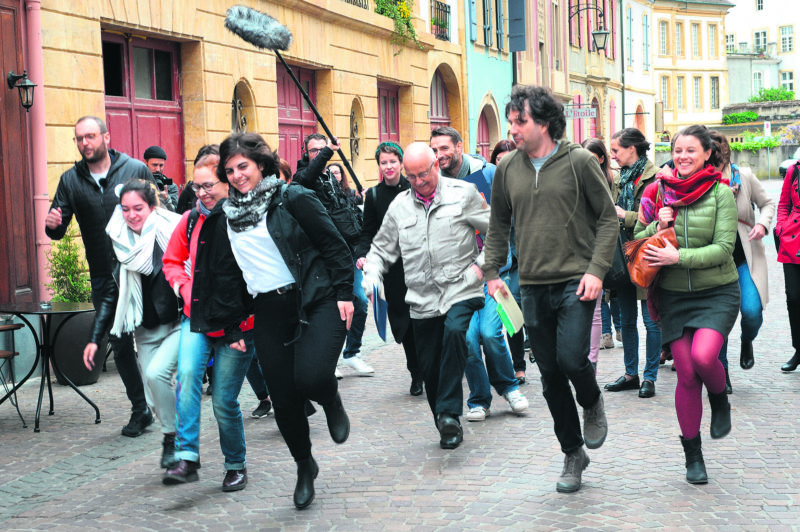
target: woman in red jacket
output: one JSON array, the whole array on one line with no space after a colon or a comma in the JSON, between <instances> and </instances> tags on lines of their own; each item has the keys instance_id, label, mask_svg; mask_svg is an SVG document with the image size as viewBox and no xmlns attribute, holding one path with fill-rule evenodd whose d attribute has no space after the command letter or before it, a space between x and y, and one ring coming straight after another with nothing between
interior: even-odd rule
<instances>
[{"instance_id":1,"label":"woman in red jacket","mask_svg":"<svg viewBox=\"0 0 800 532\"><path fill-rule=\"evenodd\" d=\"M783 264L787 305L792 341L795 352L791 358L781 367L782 371L789 372L794 371L800 364L800 258L798 254L800 250L800 191L798 183L800 179L800 160L787 170L777 210L777 223L775 229L775 234L778 246L778 255L777 260Z\"/></svg>"}]
</instances>

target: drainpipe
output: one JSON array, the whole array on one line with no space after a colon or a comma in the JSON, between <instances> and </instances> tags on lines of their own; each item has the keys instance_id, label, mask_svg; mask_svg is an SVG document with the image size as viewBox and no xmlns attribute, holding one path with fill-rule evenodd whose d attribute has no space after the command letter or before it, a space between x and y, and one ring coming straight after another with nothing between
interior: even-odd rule
<instances>
[{"instance_id":1,"label":"drainpipe","mask_svg":"<svg viewBox=\"0 0 800 532\"><path fill-rule=\"evenodd\" d=\"M620 29L619 36L620 34L620 51L621 73L621 105L622 109L621 120L622 129L626 128L625 120L626 114L626 110L625 106L626 100L625 68L625 46L624 33L625 29L624 8L624 1L620 0L619 4L620 14L619 19L621 24L619 25Z\"/></svg>"},{"instance_id":2,"label":"drainpipe","mask_svg":"<svg viewBox=\"0 0 800 532\"><path fill-rule=\"evenodd\" d=\"M26 43L27 69L30 77L38 85L33 107L27 112L30 153L30 165L33 181L33 189L36 260L38 269L39 293L39 300L51 299L45 285L49 280L46 254L50 246L50 240L45 233L45 220L50 204L48 189L44 85L41 21L41 0L25 0L26 22Z\"/></svg>"}]
</instances>

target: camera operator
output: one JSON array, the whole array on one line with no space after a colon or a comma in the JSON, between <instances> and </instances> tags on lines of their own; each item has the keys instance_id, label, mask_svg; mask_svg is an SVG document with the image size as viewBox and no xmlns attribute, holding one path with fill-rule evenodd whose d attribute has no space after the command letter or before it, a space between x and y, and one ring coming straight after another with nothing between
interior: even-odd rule
<instances>
[{"instance_id":1,"label":"camera operator","mask_svg":"<svg viewBox=\"0 0 800 532\"><path fill-rule=\"evenodd\" d=\"M147 166L153 175L154 181L158 187L160 199L163 206L169 210L175 212L178 200L178 187L174 184L172 180L162 173L165 166L167 155L164 149L158 146L151 146L145 150L143 157Z\"/></svg>"}]
</instances>

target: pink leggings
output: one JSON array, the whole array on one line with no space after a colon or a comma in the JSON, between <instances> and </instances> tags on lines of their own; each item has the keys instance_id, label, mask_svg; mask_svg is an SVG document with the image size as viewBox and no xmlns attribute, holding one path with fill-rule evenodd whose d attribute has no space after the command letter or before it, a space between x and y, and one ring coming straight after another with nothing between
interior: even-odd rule
<instances>
[{"instance_id":1,"label":"pink leggings","mask_svg":"<svg viewBox=\"0 0 800 532\"><path fill-rule=\"evenodd\" d=\"M677 374L677 384L675 394L675 405L678 420L683 437L691 440L699 433L702 414L702 386L704 382L709 393L720 393L725 391L725 373L723 365L718 358L725 337L713 329L702 328L700 329L685 329L683 336L671 343L671 349Z\"/></svg>"}]
</instances>

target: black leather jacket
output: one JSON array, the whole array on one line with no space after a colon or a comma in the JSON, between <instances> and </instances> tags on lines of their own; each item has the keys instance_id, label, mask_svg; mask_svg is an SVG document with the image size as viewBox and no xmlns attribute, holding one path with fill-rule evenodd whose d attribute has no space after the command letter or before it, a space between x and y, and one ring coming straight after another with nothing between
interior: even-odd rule
<instances>
[{"instance_id":1,"label":"black leather jacket","mask_svg":"<svg viewBox=\"0 0 800 532\"><path fill-rule=\"evenodd\" d=\"M163 252L156 246L153 256L153 273L141 277L144 306L144 314L141 326L145 328L154 328L160 325L172 323L178 319L180 315L179 304L178 300L162 272L162 263ZM98 345L111 327L114 319L118 296L120 266L117 262L112 277L106 278L98 290L94 290L94 283L92 296L95 309L95 317L89 341Z\"/></svg>"},{"instance_id":2,"label":"black leather jacket","mask_svg":"<svg viewBox=\"0 0 800 532\"><path fill-rule=\"evenodd\" d=\"M105 185L102 189L91 175L87 164L83 159L61 175L51 208L61 208L62 216L62 224L54 229L45 228L45 232L52 240L60 240L65 234L73 215L77 218L84 245L91 278L111 275L116 261L110 240L105 231L107 225L119 201L116 192L117 186L125 183L132 178L138 178L153 181L152 173L143 163L113 149L109 149L111 164L105 179Z\"/></svg>"}]
</instances>

